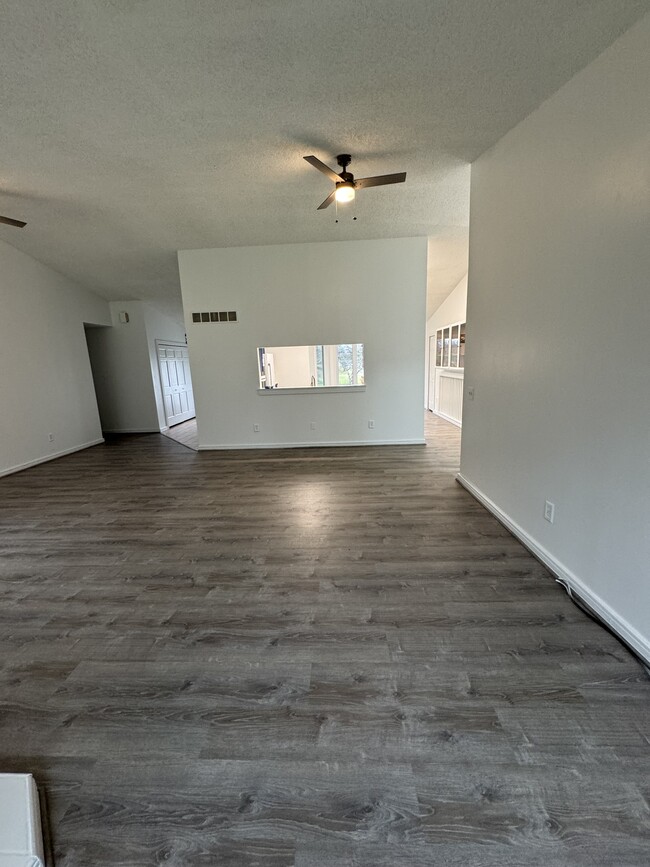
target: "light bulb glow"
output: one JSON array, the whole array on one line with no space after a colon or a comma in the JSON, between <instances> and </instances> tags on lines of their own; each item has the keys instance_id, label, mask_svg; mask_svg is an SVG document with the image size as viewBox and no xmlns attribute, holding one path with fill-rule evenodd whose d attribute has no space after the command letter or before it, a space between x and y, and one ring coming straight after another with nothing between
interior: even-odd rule
<instances>
[{"instance_id":1,"label":"light bulb glow","mask_svg":"<svg viewBox=\"0 0 650 867\"><path fill-rule=\"evenodd\" d=\"M355 191L354 186L350 183L341 183L337 185L335 195L336 201L340 203L344 203L352 201L355 197Z\"/></svg>"}]
</instances>

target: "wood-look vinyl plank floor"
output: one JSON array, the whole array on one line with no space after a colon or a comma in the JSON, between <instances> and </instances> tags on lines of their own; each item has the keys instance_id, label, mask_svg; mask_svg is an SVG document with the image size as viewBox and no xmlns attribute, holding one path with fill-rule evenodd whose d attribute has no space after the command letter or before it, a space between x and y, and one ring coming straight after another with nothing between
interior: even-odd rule
<instances>
[{"instance_id":1,"label":"wood-look vinyl plank floor","mask_svg":"<svg viewBox=\"0 0 650 867\"><path fill-rule=\"evenodd\" d=\"M223 865L230 867L442 867L605 865L640 867L650 863L650 684L642 667L616 639L576 608L544 568L454 480L459 458L459 430L427 413L427 446L196 452L163 435L116 437L99 446L0 480L0 771L32 771L46 796L57 867Z\"/></svg>"},{"instance_id":2,"label":"wood-look vinyl plank floor","mask_svg":"<svg viewBox=\"0 0 650 867\"><path fill-rule=\"evenodd\" d=\"M185 446L194 450L198 450L199 444L196 417L189 420L173 426L164 431L164 435L180 443Z\"/></svg>"}]
</instances>

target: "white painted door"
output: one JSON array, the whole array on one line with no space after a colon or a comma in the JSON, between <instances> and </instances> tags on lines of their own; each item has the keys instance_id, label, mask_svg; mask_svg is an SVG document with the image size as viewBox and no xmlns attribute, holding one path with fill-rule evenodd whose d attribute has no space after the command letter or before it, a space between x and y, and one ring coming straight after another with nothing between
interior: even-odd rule
<instances>
[{"instance_id":1,"label":"white painted door","mask_svg":"<svg viewBox=\"0 0 650 867\"><path fill-rule=\"evenodd\" d=\"M169 427L195 417L195 411L188 350L184 344L168 344L158 343L157 347L162 391L166 422Z\"/></svg>"},{"instance_id":2,"label":"white painted door","mask_svg":"<svg viewBox=\"0 0 650 867\"><path fill-rule=\"evenodd\" d=\"M436 366L436 336L434 335L429 338L429 360L428 383L428 388L427 405L429 410L436 411L435 402L435 388Z\"/></svg>"}]
</instances>

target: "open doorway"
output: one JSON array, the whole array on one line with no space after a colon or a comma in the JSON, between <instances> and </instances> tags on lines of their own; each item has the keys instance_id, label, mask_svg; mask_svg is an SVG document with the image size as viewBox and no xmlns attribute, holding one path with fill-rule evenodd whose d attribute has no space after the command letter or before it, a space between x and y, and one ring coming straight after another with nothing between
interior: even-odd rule
<instances>
[{"instance_id":1,"label":"open doorway","mask_svg":"<svg viewBox=\"0 0 650 867\"><path fill-rule=\"evenodd\" d=\"M198 450L198 435L188 348L185 343L180 342L156 340L156 348L163 406L166 427L162 432L170 438L194 450Z\"/></svg>"},{"instance_id":2,"label":"open doorway","mask_svg":"<svg viewBox=\"0 0 650 867\"><path fill-rule=\"evenodd\" d=\"M437 329L429 338L429 363L427 408L444 419L458 426L462 426L462 418L466 322L457 322Z\"/></svg>"},{"instance_id":3,"label":"open doorway","mask_svg":"<svg viewBox=\"0 0 650 867\"><path fill-rule=\"evenodd\" d=\"M94 391L98 415L102 432L108 430L110 421L110 407L109 384L107 372L101 354L98 350L99 342L102 336L111 327L84 322L83 324Z\"/></svg>"},{"instance_id":4,"label":"open doorway","mask_svg":"<svg viewBox=\"0 0 650 867\"><path fill-rule=\"evenodd\" d=\"M195 410L188 349L184 343L176 342L165 342L156 340L156 347L166 426L170 428L195 417Z\"/></svg>"}]
</instances>

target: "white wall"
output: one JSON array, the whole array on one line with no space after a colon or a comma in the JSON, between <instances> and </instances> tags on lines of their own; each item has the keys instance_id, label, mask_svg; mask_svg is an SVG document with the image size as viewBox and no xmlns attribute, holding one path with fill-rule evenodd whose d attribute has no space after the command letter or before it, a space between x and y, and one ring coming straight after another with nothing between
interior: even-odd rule
<instances>
[{"instance_id":1,"label":"white wall","mask_svg":"<svg viewBox=\"0 0 650 867\"><path fill-rule=\"evenodd\" d=\"M650 248L650 17L646 17L475 163L472 173L468 318L472 326L467 345L461 476L490 502L563 575L637 648L650 659ZM556 504L555 524L543 521L545 499ZM467 387L475 387L475 401L467 401Z\"/></svg>"},{"instance_id":2,"label":"white wall","mask_svg":"<svg viewBox=\"0 0 650 867\"><path fill-rule=\"evenodd\" d=\"M113 327L108 329L89 329L88 342L101 419L102 429L107 432L146 432L160 430L154 393L143 303L139 301L111 302L110 307ZM128 313L129 323L123 323L118 320L121 311Z\"/></svg>"},{"instance_id":3,"label":"white wall","mask_svg":"<svg viewBox=\"0 0 650 867\"><path fill-rule=\"evenodd\" d=\"M469 276L465 275L446 299L427 321L427 337L435 335L438 329L458 322L466 321L468 277Z\"/></svg>"},{"instance_id":4,"label":"white wall","mask_svg":"<svg viewBox=\"0 0 650 867\"><path fill-rule=\"evenodd\" d=\"M88 329L88 341L103 431L109 432L158 432L166 426L161 391L155 340L184 341L184 326L161 313L155 308L140 301L118 301L110 303L112 328ZM118 320L121 311L128 313L129 323L123 323Z\"/></svg>"},{"instance_id":5,"label":"white wall","mask_svg":"<svg viewBox=\"0 0 650 867\"><path fill-rule=\"evenodd\" d=\"M427 238L408 238L379 241L335 242L179 252L180 273L201 446L210 448L354 443L423 442L421 391L424 349ZM358 390L338 389L331 393L320 389L301 394L273 391L258 394L256 347L269 345L334 344L357 341L365 345L366 387ZM192 311L237 310L238 323L195 324L190 320ZM376 423L373 431L368 428L368 419ZM260 433L254 433L254 424L260 424Z\"/></svg>"},{"instance_id":6,"label":"white wall","mask_svg":"<svg viewBox=\"0 0 650 867\"><path fill-rule=\"evenodd\" d=\"M0 365L3 371L0 383L0 474L5 474L102 441L98 414L84 331L84 322L101 324L110 322L107 302L77 285L6 243L0 241ZM51 432L53 443L47 440Z\"/></svg>"}]
</instances>

